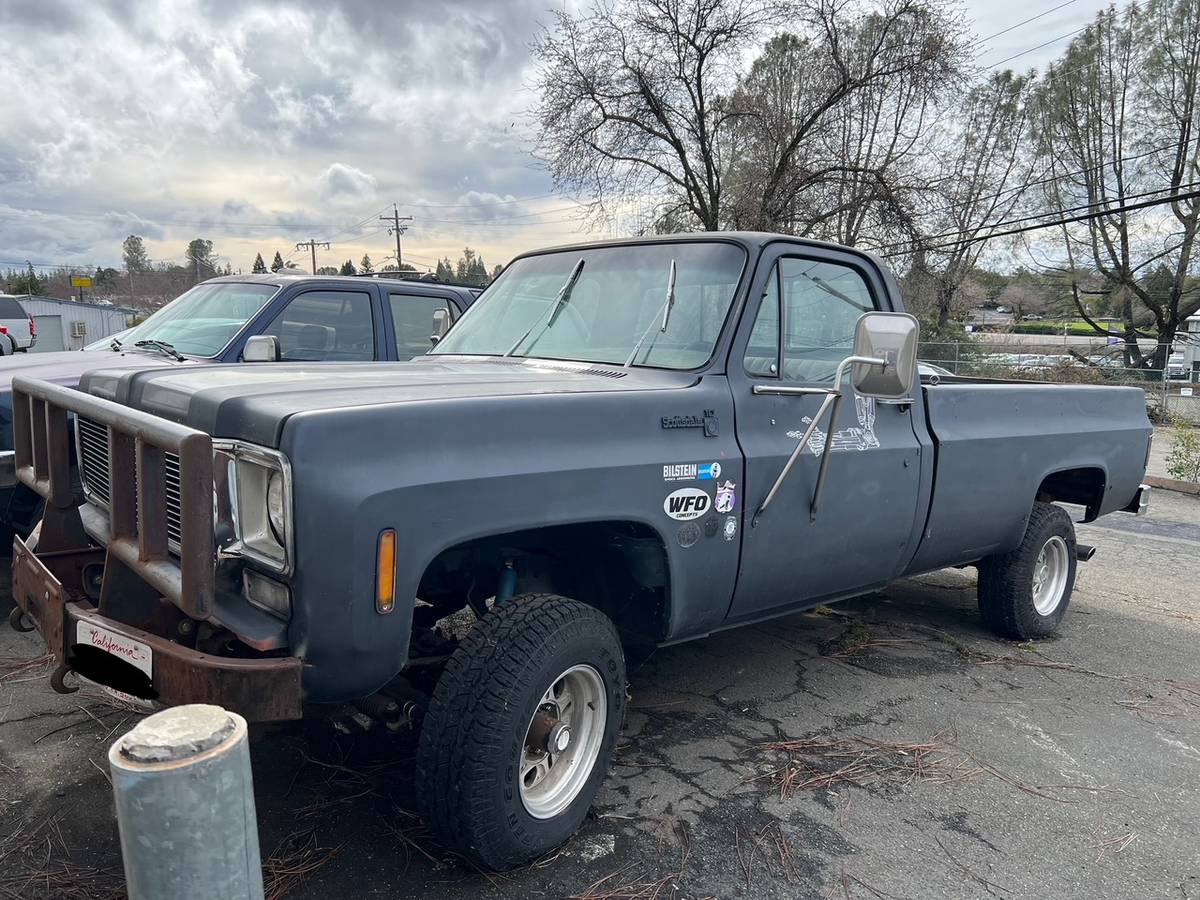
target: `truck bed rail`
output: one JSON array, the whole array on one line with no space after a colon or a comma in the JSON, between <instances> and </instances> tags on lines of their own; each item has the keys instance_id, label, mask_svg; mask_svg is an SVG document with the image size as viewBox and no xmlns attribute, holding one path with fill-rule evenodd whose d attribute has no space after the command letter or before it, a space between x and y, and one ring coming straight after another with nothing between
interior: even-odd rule
<instances>
[{"instance_id":1,"label":"truck bed rail","mask_svg":"<svg viewBox=\"0 0 1200 900\"><path fill-rule=\"evenodd\" d=\"M108 547L108 551L194 619L207 619L213 612L215 572L213 449L210 436L202 432L108 400L26 376L13 378L13 406L16 477L59 511L68 511L79 502L72 485L71 416L83 417L106 430L106 445L96 445L94 451L107 451L107 503L88 501L80 511L85 529ZM179 555L172 554L170 531L177 527ZM176 505L178 522L173 528Z\"/></svg>"}]
</instances>

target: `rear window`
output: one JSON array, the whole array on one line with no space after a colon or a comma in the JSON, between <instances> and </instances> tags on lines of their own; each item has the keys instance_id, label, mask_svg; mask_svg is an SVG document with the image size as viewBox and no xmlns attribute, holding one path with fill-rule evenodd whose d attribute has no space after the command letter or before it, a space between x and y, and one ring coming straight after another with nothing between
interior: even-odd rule
<instances>
[{"instance_id":1,"label":"rear window","mask_svg":"<svg viewBox=\"0 0 1200 900\"><path fill-rule=\"evenodd\" d=\"M29 317L19 302L15 298L7 297L0 297L0 319L25 319Z\"/></svg>"}]
</instances>

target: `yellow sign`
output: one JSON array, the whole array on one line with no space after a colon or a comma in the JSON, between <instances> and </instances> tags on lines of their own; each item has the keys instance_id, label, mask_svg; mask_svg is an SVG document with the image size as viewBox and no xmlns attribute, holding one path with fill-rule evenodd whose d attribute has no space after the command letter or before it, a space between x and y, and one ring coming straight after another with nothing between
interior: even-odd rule
<instances>
[{"instance_id":1,"label":"yellow sign","mask_svg":"<svg viewBox=\"0 0 1200 900\"><path fill-rule=\"evenodd\" d=\"M75 288L91 288L93 285L93 279L88 276L73 276L71 278L71 286Z\"/></svg>"}]
</instances>

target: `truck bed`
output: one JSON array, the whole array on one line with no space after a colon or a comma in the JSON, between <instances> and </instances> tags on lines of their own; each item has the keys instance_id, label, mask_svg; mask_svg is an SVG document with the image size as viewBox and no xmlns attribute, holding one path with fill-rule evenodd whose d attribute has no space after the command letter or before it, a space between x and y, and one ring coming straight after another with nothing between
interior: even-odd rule
<instances>
[{"instance_id":1,"label":"truck bed","mask_svg":"<svg viewBox=\"0 0 1200 900\"><path fill-rule=\"evenodd\" d=\"M935 468L931 503L920 545L906 572L910 574L973 561L1015 547L1023 535L1027 515L1044 482L1052 476L1078 490L1078 501L1087 508L1086 520L1128 505L1138 488L1147 459L1152 429L1146 414L1144 392L1139 388L1011 382L946 381L922 386L928 426L934 442Z\"/></svg>"}]
</instances>

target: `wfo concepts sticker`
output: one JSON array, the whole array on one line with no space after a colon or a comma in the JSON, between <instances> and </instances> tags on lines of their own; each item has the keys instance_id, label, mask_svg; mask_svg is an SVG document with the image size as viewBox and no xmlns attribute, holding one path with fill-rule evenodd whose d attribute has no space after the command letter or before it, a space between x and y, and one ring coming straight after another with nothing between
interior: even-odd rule
<instances>
[{"instance_id":1,"label":"wfo concepts sticker","mask_svg":"<svg viewBox=\"0 0 1200 900\"><path fill-rule=\"evenodd\" d=\"M681 521L687 521L701 517L710 507L710 497L705 491L698 488L682 488L671 493L665 498L663 506L665 512L673 519Z\"/></svg>"}]
</instances>

